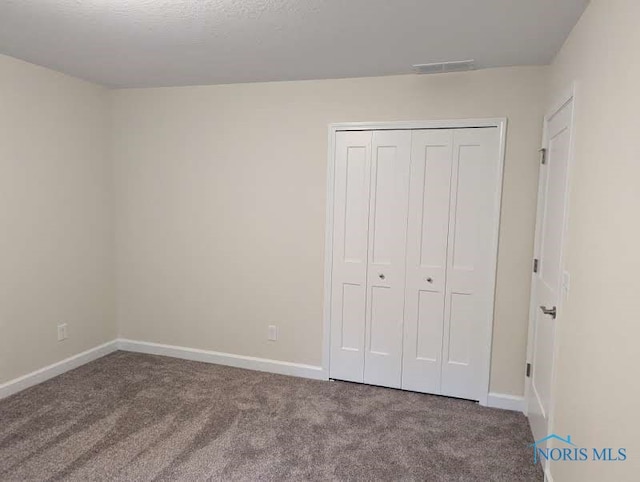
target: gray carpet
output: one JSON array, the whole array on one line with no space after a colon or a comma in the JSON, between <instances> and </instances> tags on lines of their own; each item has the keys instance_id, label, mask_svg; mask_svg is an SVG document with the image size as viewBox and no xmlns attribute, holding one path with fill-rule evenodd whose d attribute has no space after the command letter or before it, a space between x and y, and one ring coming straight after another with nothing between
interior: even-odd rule
<instances>
[{"instance_id":1,"label":"gray carpet","mask_svg":"<svg viewBox=\"0 0 640 482\"><path fill-rule=\"evenodd\" d=\"M542 473L532 463L531 436L525 417L518 413L485 408L471 402L342 382L322 382L155 356L117 352L61 376L0 401L0 480L136 480L450 480L507 481L542 480Z\"/></svg>"}]
</instances>

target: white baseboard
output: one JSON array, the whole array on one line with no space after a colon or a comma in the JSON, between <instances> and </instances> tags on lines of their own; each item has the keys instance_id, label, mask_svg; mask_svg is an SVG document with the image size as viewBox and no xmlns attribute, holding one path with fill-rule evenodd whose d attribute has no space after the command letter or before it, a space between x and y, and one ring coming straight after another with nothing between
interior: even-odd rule
<instances>
[{"instance_id":1,"label":"white baseboard","mask_svg":"<svg viewBox=\"0 0 640 482\"><path fill-rule=\"evenodd\" d=\"M487 406L494 408L523 412L525 408L524 397L505 394L495 393L489 393L488 396Z\"/></svg>"},{"instance_id":2,"label":"white baseboard","mask_svg":"<svg viewBox=\"0 0 640 482\"><path fill-rule=\"evenodd\" d=\"M106 343L60 361L12 380L0 385L0 399L7 397L20 391L50 379L115 351L118 349L116 340Z\"/></svg>"},{"instance_id":3,"label":"white baseboard","mask_svg":"<svg viewBox=\"0 0 640 482\"><path fill-rule=\"evenodd\" d=\"M0 399L4 398L104 356L118 350L166 356L189 360L216 364L259 371L320 380L328 380L328 374L319 366L309 365L198 349L125 339L117 339L68 358L0 385ZM496 393L488 393L487 406L496 408L523 412L525 407L523 397Z\"/></svg>"},{"instance_id":4,"label":"white baseboard","mask_svg":"<svg viewBox=\"0 0 640 482\"><path fill-rule=\"evenodd\" d=\"M253 370L320 380L327 380L328 376L320 366L308 365L240 355L217 352L199 349L183 347L124 339L118 339L118 349L125 351L167 356L176 358L222 365Z\"/></svg>"}]
</instances>

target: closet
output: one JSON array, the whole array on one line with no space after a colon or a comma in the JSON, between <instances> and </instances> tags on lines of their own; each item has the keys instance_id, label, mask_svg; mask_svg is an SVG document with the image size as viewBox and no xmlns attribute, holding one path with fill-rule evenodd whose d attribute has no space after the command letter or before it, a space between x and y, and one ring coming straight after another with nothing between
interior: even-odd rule
<instances>
[{"instance_id":1,"label":"closet","mask_svg":"<svg viewBox=\"0 0 640 482\"><path fill-rule=\"evenodd\" d=\"M487 398L502 170L501 146L503 130L497 125L461 128L336 130L333 145L333 216L331 225L330 356L329 378L477 400Z\"/></svg>"}]
</instances>

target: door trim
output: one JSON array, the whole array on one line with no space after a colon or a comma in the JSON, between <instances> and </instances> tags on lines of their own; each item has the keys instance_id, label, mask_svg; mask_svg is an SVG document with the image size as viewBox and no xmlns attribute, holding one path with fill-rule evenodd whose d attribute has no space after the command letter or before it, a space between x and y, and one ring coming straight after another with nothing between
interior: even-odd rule
<instances>
[{"instance_id":1,"label":"door trim","mask_svg":"<svg viewBox=\"0 0 640 482\"><path fill-rule=\"evenodd\" d=\"M569 152L567 162L567 172L565 185L564 216L564 224L561 229L561 244L560 257L561 273L565 272L566 250L570 212L571 184L572 172L575 159L576 121L576 84L572 83L570 87L555 99L544 118L543 125L542 149L548 149L547 127L550 120L570 102L573 102L570 129ZM555 407L554 390L557 368L557 363L560 342L557 336L557 322L562 320L562 310L566 296L565 290L560 287L560 294L557 307L559 318L554 324L554 343L552 359L551 385L548 421L548 429L549 433L553 432ZM531 290L526 363L533 363L533 333L535 326L535 318L538 308L536 301L536 292L535 273L531 274ZM539 178L534 250L534 258L539 258L540 252L540 234L541 229L539 216L542 200L541 192L542 186L541 180L542 170L540 170ZM525 374L524 414L528 416L528 402L530 394L532 377L528 378Z\"/></svg>"},{"instance_id":2,"label":"door trim","mask_svg":"<svg viewBox=\"0 0 640 482\"><path fill-rule=\"evenodd\" d=\"M380 122L355 122L333 123L328 126L328 133L326 205L324 277L323 332L322 341L322 365L323 377L328 379L330 371L330 346L332 266L333 242L334 193L335 173L334 165L336 133L340 131L381 130L452 129L496 127L499 132L499 161L497 185L501 187L496 194L495 204L496 210L495 214L498 221L493 229L491 242L492 250L492 263L496 268L492 272L491 283L494 287L491 304L492 308L488 314L491 321L487 334L487 338L482 345L484 350L484 365L481 369L483 391L479 397L479 403L485 406L489 404L489 389L491 362L491 353L494 315L495 311L495 292L500 223L501 206L506 145L507 117L495 118L465 119L414 121Z\"/></svg>"}]
</instances>

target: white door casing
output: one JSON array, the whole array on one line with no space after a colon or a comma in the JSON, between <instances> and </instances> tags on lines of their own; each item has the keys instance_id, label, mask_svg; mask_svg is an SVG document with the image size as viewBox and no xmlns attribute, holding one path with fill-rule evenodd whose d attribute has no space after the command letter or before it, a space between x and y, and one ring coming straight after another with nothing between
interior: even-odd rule
<instances>
[{"instance_id":1,"label":"white door casing","mask_svg":"<svg viewBox=\"0 0 640 482\"><path fill-rule=\"evenodd\" d=\"M551 416L553 408L552 388L554 376L554 361L558 348L555 342L556 324L561 317L563 274L563 251L567 221L569 167L572 153L573 121L574 100L572 95L545 118L544 133L546 156L546 161L540 168L538 211L536 225L536 240L535 257L539 260L537 272L533 274L531 303L530 338L528 359L532 367L526 390L527 413L535 441L545 437L551 429ZM543 313L542 307L556 310L557 316Z\"/></svg>"}]
</instances>

